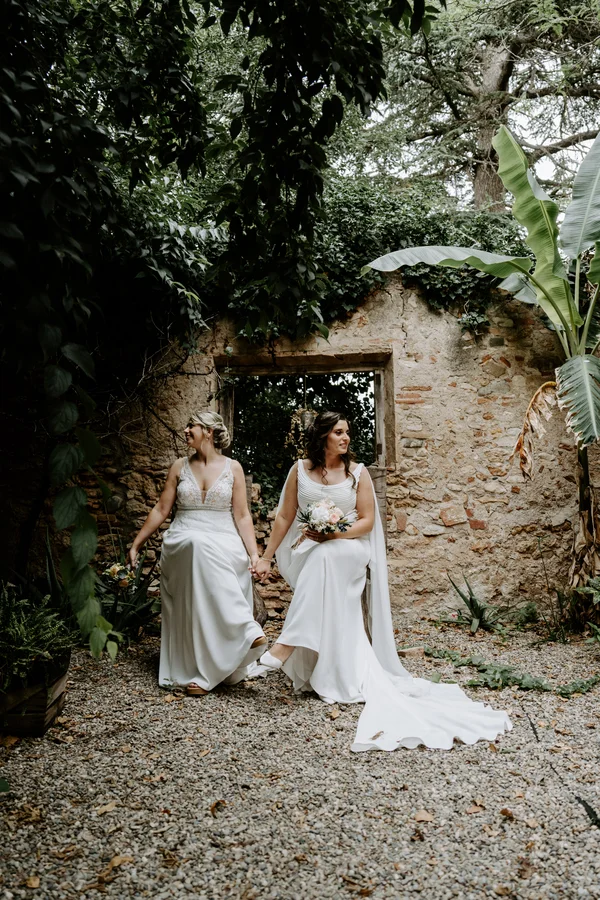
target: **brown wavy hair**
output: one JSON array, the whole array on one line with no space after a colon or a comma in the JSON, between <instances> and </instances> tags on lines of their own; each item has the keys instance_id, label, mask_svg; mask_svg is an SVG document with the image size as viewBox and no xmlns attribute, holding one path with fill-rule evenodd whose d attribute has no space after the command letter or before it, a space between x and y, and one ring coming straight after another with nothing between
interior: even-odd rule
<instances>
[{"instance_id":1,"label":"brown wavy hair","mask_svg":"<svg viewBox=\"0 0 600 900\"><path fill-rule=\"evenodd\" d=\"M350 439L352 435L352 428L350 420L345 414L334 411L324 411L319 413L313 423L306 429L305 438L306 457L311 461L310 470L321 467L324 473L327 471L325 467L325 447L328 436L339 421L344 421L348 424ZM341 456L347 476L351 475L355 484L355 480L350 470L350 464L355 458L349 447L347 452Z\"/></svg>"}]
</instances>

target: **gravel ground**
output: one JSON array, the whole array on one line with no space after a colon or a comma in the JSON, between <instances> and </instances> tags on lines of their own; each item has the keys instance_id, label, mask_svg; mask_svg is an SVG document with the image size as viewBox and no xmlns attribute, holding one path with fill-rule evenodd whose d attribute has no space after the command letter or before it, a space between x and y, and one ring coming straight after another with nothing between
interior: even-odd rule
<instances>
[{"instance_id":1,"label":"gravel ground","mask_svg":"<svg viewBox=\"0 0 600 900\"><path fill-rule=\"evenodd\" d=\"M589 820L600 807L600 689L566 700L549 693L468 691L511 712L515 729L493 745L457 746L451 751L405 750L352 755L350 748L360 707L329 707L311 695L295 696L282 673L192 699L157 688L158 640L150 638L112 664L79 653L72 668L67 705L59 722L44 738L5 742L0 751L0 775L9 780L12 791L0 796L0 819L4 836L0 850L0 898L66 898L103 893L106 897L266 900L273 898L405 898L417 893L428 898L600 898L600 830ZM511 663L559 684L599 672L599 655L583 645L533 647L531 634L518 634L504 643L490 636L476 637L403 614L403 644L426 644ZM416 674L468 680L474 673L439 660L411 657L406 664Z\"/></svg>"}]
</instances>

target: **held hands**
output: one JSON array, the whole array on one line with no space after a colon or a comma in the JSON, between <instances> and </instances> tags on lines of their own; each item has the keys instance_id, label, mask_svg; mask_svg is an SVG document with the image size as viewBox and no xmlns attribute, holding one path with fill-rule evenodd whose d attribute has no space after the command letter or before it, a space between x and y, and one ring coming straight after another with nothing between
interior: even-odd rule
<instances>
[{"instance_id":1,"label":"held hands","mask_svg":"<svg viewBox=\"0 0 600 900\"><path fill-rule=\"evenodd\" d=\"M266 559L258 559L253 568L251 566L251 571L254 577L258 579L262 584L271 571L271 561Z\"/></svg>"}]
</instances>

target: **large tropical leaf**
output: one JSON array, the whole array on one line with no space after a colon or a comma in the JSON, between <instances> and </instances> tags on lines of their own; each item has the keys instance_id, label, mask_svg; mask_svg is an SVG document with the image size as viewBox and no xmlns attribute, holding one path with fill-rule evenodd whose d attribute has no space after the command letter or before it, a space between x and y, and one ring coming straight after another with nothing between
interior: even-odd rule
<instances>
[{"instance_id":1,"label":"large tropical leaf","mask_svg":"<svg viewBox=\"0 0 600 900\"><path fill-rule=\"evenodd\" d=\"M391 271L404 266L411 266L423 263L458 268L465 264L469 264L475 269L498 277L505 278L515 272L526 276L532 265L532 260L528 257L513 257L500 254L491 253L473 248L438 246L422 246L409 248L389 253L369 263L366 269L370 267L382 271Z\"/></svg>"},{"instance_id":2,"label":"large tropical leaf","mask_svg":"<svg viewBox=\"0 0 600 900\"><path fill-rule=\"evenodd\" d=\"M575 259L584 251L590 248L596 241L600 241L600 135L598 135L576 174L573 186L572 200L566 211L560 231L560 242L564 251L571 259Z\"/></svg>"},{"instance_id":3,"label":"large tropical leaf","mask_svg":"<svg viewBox=\"0 0 600 900\"><path fill-rule=\"evenodd\" d=\"M535 254L536 264L533 275L545 290L536 289L537 299L543 310L558 328L563 328L563 322L558 310L572 332L582 321L573 301L565 270L559 255L557 241L558 234L557 219L559 208L542 189L529 169L525 154L509 130L505 126L501 126L492 141L499 158L499 175L504 185L514 196L512 211L517 221L527 229L527 242Z\"/></svg>"},{"instance_id":4,"label":"large tropical leaf","mask_svg":"<svg viewBox=\"0 0 600 900\"><path fill-rule=\"evenodd\" d=\"M560 407L567 411L566 424L583 447L600 440L600 359L589 354L584 356L575 356L569 359L556 371L557 379L557 398Z\"/></svg>"},{"instance_id":5,"label":"large tropical leaf","mask_svg":"<svg viewBox=\"0 0 600 900\"><path fill-rule=\"evenodd\" d=\"M515 298L525 303L533 305L537 305L537 295L528 278L524 275L517 273L513 273L503 280L497 287L513 294Z\"/></svg>"},{"instance_id":6,"label":"large tropical leaf","mask_svg":"<svg viewBox=\"0 0 600 900\"><path fill-rule=\"evenodd\" d=\"M591 284L596 284L600 283L600 241L595 242L595 252L591 262L590 267L587 273L587 277Z\"/></svg>"}]
</instances>

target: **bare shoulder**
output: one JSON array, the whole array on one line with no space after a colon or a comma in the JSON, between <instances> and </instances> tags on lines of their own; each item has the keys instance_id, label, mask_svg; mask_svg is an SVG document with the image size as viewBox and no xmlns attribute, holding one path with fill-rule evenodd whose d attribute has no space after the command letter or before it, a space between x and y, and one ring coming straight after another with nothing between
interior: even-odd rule
<instances>
[{"instance_id":1,"label":"bare shoulder","mask_svg":"<svg viewBox=\"0 0 600 900\"><path fill-rule=\"evenodd\" d=\"M238 475L244 478L244 471L242 466L239 461L232 458L231 457L230 462L231 470L234 475L234 477Z\"/></svg>"}]
</instances>

